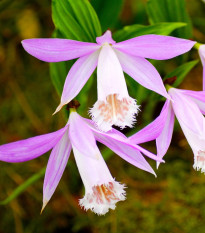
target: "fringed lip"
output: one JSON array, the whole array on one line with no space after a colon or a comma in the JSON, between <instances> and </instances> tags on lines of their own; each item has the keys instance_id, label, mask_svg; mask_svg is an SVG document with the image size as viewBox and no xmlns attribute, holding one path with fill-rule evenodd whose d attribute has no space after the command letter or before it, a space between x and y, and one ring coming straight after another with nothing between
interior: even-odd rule
<instances>
[{"instance_id":1,"label":"fringed lip","mask_svg":"<svg viewBox=\"0 0 205 233\"><path fill-rule=\"evenodd\" d=\"M90 209L90 210L99 215L103 215L107 213L110 209L114 210L116 206L116 203L120 201L124 201L126 198L125 185L115 181L111 181L105 184L94 186L92 188L92 192L86 193L84 197L85 198L80 199L79 201L79 205L86 210L86 211Z\"/></svg>"}]
</instances>

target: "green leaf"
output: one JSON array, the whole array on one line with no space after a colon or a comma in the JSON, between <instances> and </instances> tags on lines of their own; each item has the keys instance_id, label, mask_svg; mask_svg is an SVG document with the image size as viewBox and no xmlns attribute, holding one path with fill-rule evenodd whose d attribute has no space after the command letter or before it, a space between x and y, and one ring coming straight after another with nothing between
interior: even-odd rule
<instances>
[{"instance_id":1,"label":"green leaf","mask_svg":"<svg viewBox=\"0 0 205 233\"><path fill-rule=\"evenodd\" d=\"M0 205L5 205L7 204L18 196L30 186L35 182L40 179L40 178L44 176L46 168L41 169L37 174L36 174L32 176L26 181L15 189L11 194L9 197L4 200L0 202Z\"/></svg>"},{"instance_id":2,"label":"green leaf","mask_svg":"<svg viewBox=\"0 0 205 233\"><path fill-rule=\"evenodd\" d=\"M147 10L150 23L153 24L163 22L183 22L187 24L187 26L183 28L178 29L174 34L176 36L184 38L191 38L192 36L192 28L191 21L188 14L187 15L185 0L148 0L147 5Z\"/></svg>"},{"instance_id":3,"label":"green leaf","mask_svg":"<svg viewBox=\"0 0 205 233\"><path fill-rule=\"evenodd\" d=\"M68 62L63 61L63 62L54 63L50 63L50 74L52 82L54 86L57 91L57 92L60 96L62 93L63 88L66 77L68 73L69 67L71 67L71 64Z\"/></svg>"},{"instance_id":4,"label":"green leaf","mask_svg":"<svg viewBox=\"0 0 205 233\"><path fill-rule=\"evenodd\" d=\"M167 35L168 35L176 29L186 26L186 24L185 23L177 22L173 22L169 23L158 23L153 25L147 26L137 24L129 26L126 26L122 29L113 34L113 38L117 41L121 41L125 40L142 35L150 34Z\"/></svg>"},{"instance_id":5,"label":"green leaf","mask_svg":"<svg viewBox=\"0 0 205 233\"><path fill-rule=\"evenodd\" d=\"M91 0L91 3L97 13L102 27L102 31L106 31L108 28L111 29L114 27L119 17L121 10L123 6L124 1L122 0Z\"/></svg>"},{"instance_id":6,"label":"green leaf","mask_svg":"<svg viewBox=\"0 0 205 233\"><path fill-rule=\"evenodd\" d=\"M65 38L73 39L75 40L84 41L95 42L96 37L101 35L101 27L96 13L92 7L88 0L52 0L52 16L55 26Z\"/></svg>"},{"instance_id":7,"label":"green leaf","mask_svg":"<svg viewBox=\"0 0 205 233\"><path fill-rule=\"evenodd\" d=\"M95 11L87 0L52 0L52 16L56 29L52 37L59 38L65 38L82 41L96 42L96 37L101 35L101 26ZM64 82L69 70L75 61L65 61L67 62L50 63L50 73L53 84L57 91L60 96L63 89Z\"/></svg>"},{"instance_id":8,"label":"green leaf","mask_svg":"<svg viewBox=\"0 0 205 233\"><path fill-rule=\"evenodd\" d=\"M164 80L165 80L172 77L177 77L177 78L173 85L171 86L175 87L178 87L182 82L186 76L193 68L199 61L200 60L193 60L195 61L191 61L184 64L178 67L173 71L165 76Z\"/></svg>"}]
</instances>

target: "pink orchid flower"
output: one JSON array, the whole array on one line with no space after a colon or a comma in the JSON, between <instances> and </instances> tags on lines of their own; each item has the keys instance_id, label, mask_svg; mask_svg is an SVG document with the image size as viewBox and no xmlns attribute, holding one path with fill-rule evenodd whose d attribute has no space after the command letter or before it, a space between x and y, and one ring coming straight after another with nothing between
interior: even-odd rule
<instances>
[{"instance_id":1,"label":"pink orchid flower","mask_svg":"<svg viewBox=\"0 0 205 233\"><path fill-rule=\"evenodd\" d=\"M122 42L116 43L112 38L111 32L108 30L100 37L95 38L97 43L91 43L65 39L31 39L23 40L22 44L25 50L33 56L43 61L50 62L59 62L79 58L71 68L67 76L62 93L60 105L56 109L55 113L59 111L63 105L68 103L78 94L89 78L97 66L97 86L98 100L90 111L93 119L101 130L106 131L110 131L113 124L122 128L126 126L132 127L135 120L135 116L138 111L138 106L135 100L129 96L124 76L123 71L133 78L137 82L147 88L167 98L169 98L161 78L159 74L152 64L145 59L146 58L161 60L169 59L175 57L188 51L192 48L195 42L189 40L181 39L169 36L153 35L145 35L130 39Z\"/></svg>"},{"instance_id":2,"label":"pink orchid flower","mask_svg":"<svg viewBox=\"0 0 205 233\"><path fill-rule=\"evenodd\" d=\"M175 114L187 140L193 151L194 155L194 169L200 170L205 173L205 119L203 115L205 112L205 91L196 91L182 90L174 88L170 88L168 92L173 101L167 100L160 114L154 121L137 133L130 137L131 142L138 144L156 139L157 152L157 156L161 158L165 155L170 145L173 132L174 122L174 116ZM160 164L157 162L157 166Z\"/></svg>"},{"instance_id":3,"label":"pink orchid flower","mask_svg":"<svg viewBox=\"0 0 205 233\"><path fill-rule=\"evenodd\" d=\"M203 89L205 92L205 45L200 45L199 49L199 53L201 60L203 68Z\"/></svg>"},{"instance_id":4,"label":"pink orchid flower","mask_svg":"<svg viewBox=\"0 0 205 233\"><path fill-rule=\"evenodd\" d=\"M139 168L155 175L155 173L151 167L141 154L141 152L152 159L162 162L162 160L150 152L137 145L131 144L129 139L117 130L113 129L108 133L104 133L96 128L92 121L83 118L74 111L71 111L69 120L65 127L55 132L3 145L0 146L0 160L2 161L14 163L27 161L38 157L52 149L52 151L48 162L44 181L43 192L43 210L53 194L61 178L68 161L72 147L79 172L85 187L85 197L79 201L80 206L87 210L89 209L100 215L107 213L111 209L115 209L115 204L119 201L125 200L125 186L114 180L96 144L96 140L108 147L126 161Z\"/></svg>"}]
</instances>

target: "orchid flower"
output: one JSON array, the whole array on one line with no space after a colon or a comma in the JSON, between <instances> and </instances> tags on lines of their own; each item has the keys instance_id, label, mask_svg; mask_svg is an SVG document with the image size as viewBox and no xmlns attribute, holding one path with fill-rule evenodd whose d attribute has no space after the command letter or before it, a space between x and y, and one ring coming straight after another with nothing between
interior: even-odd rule
<instances>
[{"instance_id":1,"label":"orchid flower","mask_svg":"<svg viewBox=\"0 0 205 233\"><path fill-rule=\"evenodd\" d=\"M135 100L129 96L124 76L123 71L133 78L137 82L147 88L167 98L169 98L161 78L159 74L152 64L145 59L146 58L161 60L169 59L185 53L191 49L195 43L189 40L181 39L169 36L153 35L145 35L130 39L122 42L116 43L112 38L111 32L108 30L100 37L95 38L97 43L91 43L65 39L56 39L52 38L46 39L31 39L23 40L22 44L25 50L33 56L43 61L50 62L57 62L80 58L74 63L67 76L62 93L60 105L56 109L55 113L59 111L64 105L68 103L78 94L89 78L97 66L97 86L98 100L90 111L91 116L101 130L106 131L111 130L111 126L114 125L124 128L126 126L132 127L135 120L135 116L138 111L138 106Z\"/></svg>"},{"instance_id":2,"label":"orchid flower","mask_svg":"<svg viewBox=\"0 0 205 233\"><path fill-rule=\"evenodd\" d=\"M203 68L203 89L205 92L205 45L200 45L199 48L199 53L201 60Z\"/></svg>"},{"instance_id":3,"label":"orchid flower","mask_svg":"<svg viewBox=\"0 0 205 233\"><path fill-rule=\"evenodd\" d=\"M55 132L3 145L0 146L0 160L2 161L14 163L27 161L38 157L52 149L52 151L48 162L44 181L43 192L43 210L53 194L61 178L66 166L72 147L79 172L85 187L85 197L79 201L80 206L87 210L89 209L100 215L107 213L111 209L115 209L115 204L119 201L125 200L125 186L114 180L96 144L96 140L104 144L126 161L139 168L155 175L155 173L151 167L142 155L141 152L152 159L162 162L162 160L150 152L137 145L131 144L129 139L117 130L113 129L108 133L104 133L96 128L92 121L81 117L77 112L72 109L68 122L65 127Z\"/></svg>"},{"instance_id":4,"label":"orchid flower","mask_svg":"<svg viewBox=\"0 0 205 233\"><path fill-rule=\"evenodd\" d=\"M205 119L203 115L205 112L205 91L196 91L182 90L174 88L170 88L168 92L172 99L172 101L168 100L166 101L162 110L160 114L154 121L137 133L130 137L131 142L139 144L147 141L156 140L157 152L157 156L161 159L165 155L170 145L173 132L174 120L174 116L175 114L187 140L193 151L194 155L194 169L200 170L205 173ZM157 166L160 164L157 162Z\"/></svg>"}]
</instances>

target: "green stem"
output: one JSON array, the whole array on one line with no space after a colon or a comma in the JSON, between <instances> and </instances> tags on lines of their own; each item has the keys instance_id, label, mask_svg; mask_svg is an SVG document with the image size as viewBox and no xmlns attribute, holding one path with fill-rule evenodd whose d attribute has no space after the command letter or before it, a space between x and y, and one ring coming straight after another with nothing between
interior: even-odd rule
<instances>
[{"instance_id":1,"label":"green stem","mask_svg":"<svg viewBox=\"0 0 205 233\"><path fill-rule=\"evenodd\" d=\"M0 200L0 205L5 205L7 204L18 196L32 184L36 181L40 179L40 178L44 176L45 172L46 167L45 169L45 167L42 169L37 173L32 176L26 181L14 190L9 197L8 196L5 200L1 201Z\"/></svg>"},{"instance_id":2,"label":"green stem","mask_svg":"<svg viewBox=\"0 0 205 233\"><path fill-rule=\"evenodd\" d=\"M197 42L194 46L195 49L199 50L199 48L202 44Z\"/></svg>"}]
</instances>

